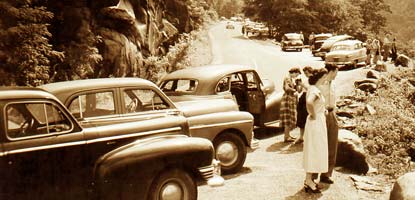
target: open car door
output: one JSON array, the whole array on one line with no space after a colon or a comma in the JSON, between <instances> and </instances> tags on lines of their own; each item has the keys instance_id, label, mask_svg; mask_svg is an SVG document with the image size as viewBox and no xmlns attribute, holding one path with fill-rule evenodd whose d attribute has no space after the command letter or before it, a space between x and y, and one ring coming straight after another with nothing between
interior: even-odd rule
<instances>
[{"instance_id":1,"label":"open car door","mask_svg":"<svg viewBox=\"0 0 415 200\"><path fill-rule=\"evenodd\" d=\"M264 112L265 110L265 96L260 86L261 86L261 82L257 74L253 71L249 71L245 73L244 72L244 77L247 90L247 100L248 98L247 107L247 111L251 113L252 114L260 114Z\"/></svg>"}]
</instances>

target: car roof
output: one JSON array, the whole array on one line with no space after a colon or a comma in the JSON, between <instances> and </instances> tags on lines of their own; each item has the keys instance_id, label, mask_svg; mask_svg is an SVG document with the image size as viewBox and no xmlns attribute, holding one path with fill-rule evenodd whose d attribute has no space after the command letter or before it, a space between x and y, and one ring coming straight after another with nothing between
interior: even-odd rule
<instances>
[{"instance_id":1,"label":"car roof","mask_svg":"<svg viewBox=\"0 0 415 200\"><path fill-rule=\"evenodd\" d=\"M346 38L350 38L348 37L352 38L352 36L348 35L335 35L337 36L333 36L327 39L330 40L338 40Z\"/></svg>"},{"instance_id":2,"label":"car roof","mask_svg":"<svg viewBox=\"0 0 415 200\"><path fill-rule=\"evenodd\" d=\"M233 73L240 71L250 70L254 69L253 67L242 65L223 64L219 64L217 65L209 65L196 67L192 67L175 71L163 77L164 80L169 79L169 80L174 79L195 79L202 80L209 79L209 80L221 78L225 75Z\"/></svg>"},{"instance_id":3,"label":"car roof","mask_svg":"<svg viewBox=\"0 0 415 200\"><path fill-rule=\"evenodd\" d=\"M251 71L256 69L250 66L241 65L225 64L220 64L216 65L209 65L189 68L178 70L166 75L162 79L162 81L172 80L179 79L189 79L198 80L198 85L202 85L202 87L197 87L195 92L199 94L204 94L211 93L215 88L218 81L226 75L242 71Z\"/></svg>"},{"instance_id":4,"label":"car roof","mask_svg":"<svg viewBox=\"0 0 415 200\"><path fill-rule=\"evenodd\" d=\"M286 33L283 35L290 36L298 36L301 34L297 33Z\"/></svg>"},{"instance_id":5,"label":"car roof","mask_svg":"<svg viewBox=\"0 0 415 200\"><path fill-rule=\"evenodd\" d=\"M313 37L330 37L334 36L330 33L319 33L321 34L317 34Z\"/></svg>"},{"instance_id":6,"label":"car roof","mask_svg":"<svg viewBox=\"0 0 415 200\"><path fill-rule=\"evenodd\" d=\"M147 80L139 78L100 78L96 79L89 79L77 80L58 82L38 86L41 88L53 94L60 99L66 99L75 92L73 90L79 91L83 91L91 89L97 89L114 88L118 87L141 86L146 86L157 87L155 84Z\"/></svg>"},{"instance_id":7,"label":"car roof","mask_svg":"<svg viewBox=\"0 0 415 200\"><path fill-rule=\"evenodd\" d=\"M44 90L39 88L29 87L9 86L4 86L0 87L0 98L1 100L8 99L29 99L33 98L36 99L41 98L52 99L57 100L55 96Z\"/></svg>"},{"instance_id":8,"label":"car roof","mask_svg":"<svg viewBox=\"0 0 415 200\"><path fill-rule=\"evenodd\" d=\"M345 40L337 42L333 45L335 46L340 45L353 45L357 43L362 43L361 41L357 40Z\"/></svg>"}]
</instances>

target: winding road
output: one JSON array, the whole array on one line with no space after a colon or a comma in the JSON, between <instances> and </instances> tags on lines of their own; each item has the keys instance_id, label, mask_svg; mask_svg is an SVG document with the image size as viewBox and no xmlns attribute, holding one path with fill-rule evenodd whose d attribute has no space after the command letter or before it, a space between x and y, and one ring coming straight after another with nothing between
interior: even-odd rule
<instances>
[{"instance_id":1,"label":"winding road","mask_svg":"<svg viewBox=\"0 0 415 200\"><path fill-rule=\"evenodd\" d=\"M323 194L308 194L303 191L303 183L305 175L302 165L302 145L291 145L283 142L282 130L269 130L264 133L263 131L256 133L256 137L260 140L260 148L253 152L249 152L243 170L236 174L224 176L226 185L219 187L213 187L203 184L198 186L199 200L263 200L286 199L290 200L317 199L334 199L338 200L347 199L371 199L377 197L370 193L356 190L348 174L343 172L334 172L335 183L331 185L323 184ZM308 65L316 68L323 67L324 63L320 58L312 56L308 48L300 52L282 52L280 46L269 40L252 40L242 35L240 24L235 24L235 29L225 29L226 22L222 21L212 26L209 31L213 56L212 64L238 64L255 66L260 76L274 81L277 90L282 92L282 82L291 67L303 67ZM336 84L340 95L350 93L353 88L351 80L363 77L365 73L361 68L355 70L339 72ZM300 131L296 128L292 134L297 137ZM385 194L378 195L386 198Z\"/></svg>"}]
</instances>

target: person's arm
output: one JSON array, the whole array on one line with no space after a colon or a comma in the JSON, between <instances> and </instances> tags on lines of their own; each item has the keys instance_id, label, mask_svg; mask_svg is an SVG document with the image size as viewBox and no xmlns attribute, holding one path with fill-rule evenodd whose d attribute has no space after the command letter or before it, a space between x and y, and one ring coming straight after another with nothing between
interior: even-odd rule
<instances>
[{"instance_id":1,"label":"person's arm","mask_svg":"<svg viewBox=\"0 0 415 200\"><path fill-rule=\"evenodd\" d=\"M316 115L315 111L314 106L315 101L319 98L315 93L310 93L307 99L306 100L307 111L308 111L310 119L314 120Z\"/></svg>"},{"instance_id":2,"label":"person's arm","mask_svg":"<svg viewBox=\"0 0 415 200\"><path fill-rule=\"evenodd\" d=\"M285 92L293 93L296 92L296 89L290 86L289 78L285 78L287 79L284 79L284 86L283 88Z\"/></svg>"}]
</instances>

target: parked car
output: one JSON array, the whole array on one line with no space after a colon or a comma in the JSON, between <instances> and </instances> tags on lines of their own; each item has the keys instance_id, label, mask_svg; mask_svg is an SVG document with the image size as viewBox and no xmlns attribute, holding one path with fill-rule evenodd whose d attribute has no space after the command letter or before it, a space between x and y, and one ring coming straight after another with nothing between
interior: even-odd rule
<instances>
[{"instance_id":1,"label":"parked car","mask_svg":"<svg viewBox=\"0 0 415 200\"><path fill-rule=\"evenodd\" d=\"M338 35L336 36L331 37L327 39L326 39L318 51L318 52L315 53L315 56L321 57L323 61L324 59L325 61L325 57L328 52L330 52L331 47L332 49L333 44L337 42L346 40L350 40L355 39L351 36L347 35Z\"/></svg>"},{"instance_id":2,"label":"parked car","mask_svg":"<svg viewBox=\"0 0 415 200\"><path fill-rule=\"evenodd\" d=\"M332 64L342 66L349 66L353 68L356 68L359 63L364 62L365 62L366 58L366 49L363 42L362 42L358 40L346 40L344 41L336 42L332 47L329 53L326 54L325 64Z\"/></svg>"},{"instance_id":3,"label":"parked car","mask_svg":"<svg viewBox=\"0 0 415 200\"><path fill-rule=\"evenodd\" d=\"M285 51L290 49L294 49L301 52L304 46L303 41L301 34L295 33L287 33L282 37L281 46L282 51Z\"/></svg>"},{"instance_id":4,"label":"parked car","mask_svg":"<svg viewBox=\"0 0 415 200\"><path fill-rule=\"evenodd\" d=\"M253 67L238 65L223 65L211 65L184 69L175 71L163 77L159 84L160 88L175 102L179 102L204 99L232 99L238 104L239 110L249 112L254 116L255 120L254 125L263 127L271 125L275 126L279 126L279 111L282 93L277 93L274 83L267 79L261 79L257 72ZM195 86L190 90L185 90L182 88L190 87L190 85Z\"/></svg>"},{"instance_id":5,"label":"parked car","mask_svg":"<svg viewBox=\"0 0 415 200\"><path fill-rule=\"evenodd\" d=\"M226 26L226 29L235 29L234 25L229 22L228 22Z\"/></svg>"},{"instance_id":6,"label":"parked car","mask_svg":"<svg viewBox=\"0 0 415 200\"><path fill-rule=\"evenodd\" d=\"M313 39L310 43L311 43L310 48L312 52L313 56L317 56L317 53L321 47L325 40L333 36L332 35L331 33L322 33L320 34L316 34Z\"/></svg>"},{"instance_id":7,"label":"parked car","mask_svg":"<svg viewBox=\"0 0 415 200\"><path fill-rule=\"evenodd\" d=\"M196 182L198 178L208 179L213 177L215 169L213 164L214 150L212 143L208 140L202 138L188 137L186 118L169 110L160 111L156 118L153 113L142 113L140 123L134 122L85 127L80 124L75 118L55 96L41 89L35 88L16 88L2 87L0 91L0 128L0 199L161 199L182 196L192 199L197 199L197 186ZM93 115L97 112L109 112L111 105L108 96L99 96L104 98L106 103L103 107L95 107L97 111L92 113L91 106L84 103L82 98L77 102L84 107L78 107L77 117L87 119L88 115ZM94 97L84 96L89 99Z\"/></svg>"},{"instance_id":8,"label":"parked car","mask_svg":"<svg viewBox=\"0 0 415 200\"><path fill-rule=\"evenodd\" d=\"M162 120L164 116L169 115L186 117L188 133L193 136L206 138L213 142L217 158L221 163L223 173L234 173L239 171L242 167L245 161L247 154L247 148L251 147L255 150L258 146L258 141L254 139L253 130L253 116L247 112L240 112L231 100L197 101L182 103L175 105L156 85L149 81L137 78L106 78L102 79L95 79L60 82L43 85L42 88L50 92L60 99L69 110L83 125L88 127L132 121L138 121L144 123L149 119Z\"/></svg>"}]
</instances>

